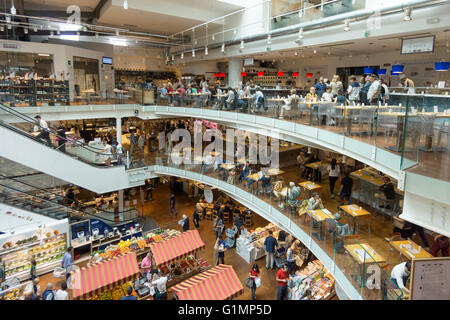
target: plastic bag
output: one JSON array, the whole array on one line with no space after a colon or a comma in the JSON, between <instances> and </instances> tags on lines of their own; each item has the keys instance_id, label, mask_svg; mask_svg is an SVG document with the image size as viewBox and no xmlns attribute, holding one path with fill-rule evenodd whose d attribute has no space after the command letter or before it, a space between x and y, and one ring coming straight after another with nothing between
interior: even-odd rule
<instances>
[{"instance_id":1,"label":"plastic bag","mask_svg":"<svg viewBox=\"0 0 450 320\"><path fill-rule=\"evenodd\" d=\"M261 283L261 279L260 277L256 277L254 280L256 287L256 288L260 287Z\"/></svg>"}]
</instances>

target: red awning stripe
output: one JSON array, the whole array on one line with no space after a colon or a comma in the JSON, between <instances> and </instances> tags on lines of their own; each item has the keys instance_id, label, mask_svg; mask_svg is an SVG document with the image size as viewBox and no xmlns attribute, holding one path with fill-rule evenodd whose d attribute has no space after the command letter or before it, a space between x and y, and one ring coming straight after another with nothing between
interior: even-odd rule
<instances>
[{"instance_id":1,"label":"red awning stripe","mask_svg":"<svg viewBox=\"0 0 450 320\"><path fill-rule=\"evenodd\" d=\"M224 265L219 265L194 277L184 281L169 289L177 295L180 300L222 300L234 298L243 293L243 287L232 266Z\"/></svg>"},{"instance_id":2,"label":"red awning stripe","mask_svg":"<svg viewBox=\"0 0 450 320\"><path fill-rule=\"evenodd\" d=\"M170 263L180 258L196 252L201 249L205 248L205 244L201 238L198 230L189 230L175 237L156 243L151 243L150 248L153 253L157 266Z\"/></svg>"},{"instance_id":3,"label":"red awning stripe","mask_svg":"<svg viewBox=\"0 0 450 320\"><path fill-rule=\"evenodd\" d=\"M110 290L119 284L121 284L134 279L140 274L139 265L138 265L135 252L129 252L129 253L112 258L91 266L72 271L73 291L73 299L85 299L90 296Z\"/></svg>"}]
</instances>

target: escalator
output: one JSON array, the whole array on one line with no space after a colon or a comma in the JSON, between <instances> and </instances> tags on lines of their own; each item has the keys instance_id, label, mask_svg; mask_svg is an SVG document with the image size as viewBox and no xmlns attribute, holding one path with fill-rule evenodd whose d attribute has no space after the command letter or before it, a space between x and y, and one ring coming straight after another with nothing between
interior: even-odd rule
<instances>
[{"instance_id":1,"label":"escalator","mask_svg":"<svg viewBox=\"0 0 450 320\"><path fill-rule=\"evenodd\" d=\"M37 171L42 172L65 181L72 183L96 193L104 193L144 184L145 175L136 175L136 172L131 172L126 170L124 157L119 157L115 154L107 154L96 148L91 147L77 140L59 136L55 129L49 127L48 132L63 141L65 149L48 145L46 141L38 138L34 135L4 121L0 121L0 149L3 157ZM23 123L33 126L38 126L34 119L17 111L16 109L0 105L1 110L18 119Z\"/></svg>"}]
</instances>

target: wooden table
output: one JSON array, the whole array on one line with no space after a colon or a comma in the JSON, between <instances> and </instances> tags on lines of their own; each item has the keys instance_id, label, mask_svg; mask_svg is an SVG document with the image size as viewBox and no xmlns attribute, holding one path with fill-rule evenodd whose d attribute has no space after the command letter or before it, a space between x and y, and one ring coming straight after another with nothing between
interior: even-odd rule
<instances>
[{"instance_id":1,"label":"wooden table","mask_svg":"<svg viewBox=\"0 0 450 320\"><path fill-rule=\"evenodd\" d=\"M339 207L341 209L347 214L352 217L353 221L353 231L355 235L357 230L359 231L360 227L359 220L356 218L364 217L366 218L371 216L371 213L363 208L359 206L353 204L351 205L343 205ZM370 237L370 218L368 223L369 233L369 239ZM356 228L356 224L358 220L358 228Z\"/></svg>"},{"instance_id":2,"label":"wooden table","mask_svg":"<svg viewBox=\"0 0 450 320\"><path fill-rule=\"evenodd\" d=\"M275 102L275 106L276 112L275 111L276 117L280 115L281 107L281 103L287 98L268 98L267 101L274 102Z\"/></svg>"},{"instance_id":3,"label":"wooden table","mask_svg":"<svg viewBox=\"0 0 450 320\"><path fill-rule=\"evenodd\" d=\"M235 168L235 165L232 163L223 163L225 164L221 164L220 167L226 170L231 170Z\"/></svg>"},{"instance_id":4,"label":"wooden table","mask_svg":"<svg viewBox=\"0 0 450 320\"><path fill-rule=\"evenodd\" d=\"M366 271L367 266L375 263L379 264L383 264L387 261L373 249L370 245L366 243L360 244L353 244L345 245L344 248L346 252L344 258L344 270L345 268L345 261L348 252L358 266L358 273L351 276L360 286L363 281L365 282L367 276ZM364 274L364 278L362 280L362 274ZM362 252L363 256L360 255Z\"/></svg>"},{"instance_id":5,"label":"wooden table","mask_svg":"<svg viewBox=\"0 0 450 320\"><path fill-rule=\"evenodd\" d=\"M365 169L361 169L351 173L350 176L360 179L375 185L379 187L380 186L384 184L384 182L381 178L377 178L369 175L364 172ZM399 190L396 185L396 183L394 183L394 191L398 194L402 196L404 195L404 191Z\"/></svg>"},{"instance_id":6,"label":"wooden table","mask_svg":"<svg viewBox=\"0 0 450 320\"><path fill-rule=\"evenodd\" d=\"M263 174L269 176L275 176L280 175L285 173L284 171L276 168L270 168L267 170L262 170Z\"/></svg>"},{"instance_id":7,"label":"wooden table","mask_svg":"<svg viewBox=\"0 0 450 320\"><path fill-rule=\"evenodd\" d=\"M326 165L326 163L321 161L318 161L316 162L305 164L305 168L306 167L313 169L313 180L316 180L316 175L315 171L320 169L322 166Z\"/></svg>"},{"instance_id":8,"label":"wooden table","mask_svg":"<svg viewBox=\"0 0 450 320\"><path fill-rule=\"evenodd\" d=\"M320 191L322 188L322 186L313 182L309 181L303 181L305 182L300 182L299 185L304 189L309 191L309 193L308 197L310 197L312 192L315 191L320 192Z\"/></svg>"},{"instance_id":9,"label":"wooden table","mask_svg":"<svg viewBox=\"0 0 450 320\"><path fill-rule=\"evenodd\" d=\"M307 212L309 216L319 223L319 233L316 237L320 240L326 239L326 232L323 232L323 222L327 219L333 219L333 215L332 214L329 210L325 209L318 209L314 210L308 210Z\"/></svg>"},{"instance_id":10,"label":"wooden table","mask_svg":"<svg viewBox=\"0 0 450 320\"><path fill-rule=\"evenodd\" d=\"M390 259L391 251L395 250L394 249L400 253L400 255L405 257L409 260L420 258L433 258L433 256L428 252L414 242L410 240L403 240L401 241L391 241L389 242L390 246L389 256L388 257L388 262Z\"/></svg>"}]
</instances>

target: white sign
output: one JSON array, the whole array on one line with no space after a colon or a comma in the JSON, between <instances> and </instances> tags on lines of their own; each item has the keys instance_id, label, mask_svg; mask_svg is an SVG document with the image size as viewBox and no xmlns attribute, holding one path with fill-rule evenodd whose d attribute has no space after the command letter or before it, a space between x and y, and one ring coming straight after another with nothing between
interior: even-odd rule
<instances>
[{"instance_id":1,"label":"white sign","mask_svg":"<svg viewBox=\"0 0 450 320\"><path fill-rule=\"evenodd\" d=\"M435 37L433 36L430 36L426 37L417 38L409 39L403 39L402 41L402 45L401 54L406 54L425 53L429 53L434 51L434 43Z\"/></svg>"}]
</instances>

